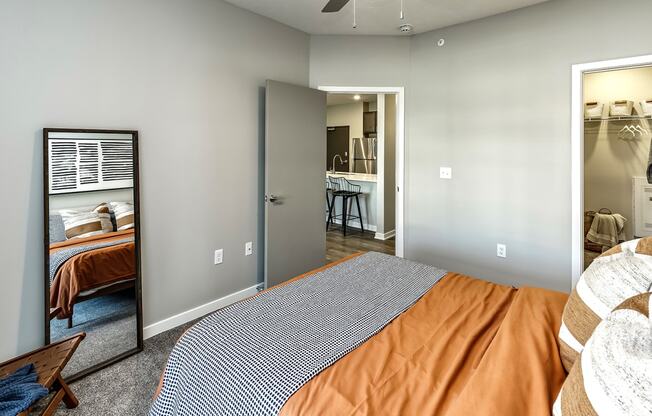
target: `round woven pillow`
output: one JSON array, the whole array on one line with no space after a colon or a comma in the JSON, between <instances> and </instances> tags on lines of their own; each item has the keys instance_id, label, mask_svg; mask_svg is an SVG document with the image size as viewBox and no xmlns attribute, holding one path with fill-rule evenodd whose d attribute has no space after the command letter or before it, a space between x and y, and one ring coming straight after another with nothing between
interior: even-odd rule
<instances>
[{"instance_id":1,"label":"round woven pillow","mask_svg":"<svg viewBox=\"0 0 652 416\"><path fill-rule=\"evenodd\" d=\"M564 367L569 372L597 325L618 305L625 300L640 293L648 292L652 283L652 236L626 242L614 247L596 259L581 276L576 286L573 290L564 309L559 334L560 351Z\"/></svg>"},{"instance_id":2,"label":"round woven pillow","mask_svg":"<svg viewBox=\"0 0 652 416\"><path fill-rule=\"evenodd\" d=\"M622 303L597 326L563 385L560 393L553 407L553 415L558 416L601 415L609 416L630 415L652 415L652 321L650 313L652 309L652 294L644 293L631 298Z\"/></svg>"}]
</instances>

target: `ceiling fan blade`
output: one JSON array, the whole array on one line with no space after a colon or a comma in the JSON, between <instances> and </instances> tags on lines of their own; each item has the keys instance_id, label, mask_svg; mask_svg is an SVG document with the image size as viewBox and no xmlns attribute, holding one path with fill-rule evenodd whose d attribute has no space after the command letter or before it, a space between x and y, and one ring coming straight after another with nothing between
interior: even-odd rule
<instances>
[{"instance_id":1,"label":"ceiling fan blade","mask_svg":"<svg viewBox=\"0 0 652 416\"><path fill-rule=\"evenodd\" d=\"M349 1L350 0L329 0L329 1L322 10L322 13L328 13L337 12L341 10Z\"/></svg>"}]
</instances>

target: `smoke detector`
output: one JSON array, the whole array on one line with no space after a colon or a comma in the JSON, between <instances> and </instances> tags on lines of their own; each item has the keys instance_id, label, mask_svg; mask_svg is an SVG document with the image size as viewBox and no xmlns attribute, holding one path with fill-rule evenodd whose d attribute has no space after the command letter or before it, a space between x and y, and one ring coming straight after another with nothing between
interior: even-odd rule
<instances>
[{"instance_id":1,"label":"smoke detector","mask_svg":"<svg viewBox=\"0 0 652 416\"><path fill-rule=\"evenodd\" d=\"M403 33L408 33L412 31L413 30L413 26L410 24L403 24L398 27L399 31Z\"/></svg>"}]
</instances>

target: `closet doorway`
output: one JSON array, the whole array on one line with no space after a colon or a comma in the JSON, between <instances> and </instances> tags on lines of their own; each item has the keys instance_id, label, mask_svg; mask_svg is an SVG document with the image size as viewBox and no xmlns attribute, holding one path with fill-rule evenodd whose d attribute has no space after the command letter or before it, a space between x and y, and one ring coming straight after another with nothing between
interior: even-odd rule
<instances>
[{"instance_id":1,"label":"closet doorway","mask_svg":"<svg viewBox=\"0 0 652 416\"><path fill-rule=\"evenodd\" d=\"M579 65L573 66L573 184L573 257L572 284L574 285L581 274L599 255L621 242L652 235L652 183L652 176L648 178L652 133L652 56L641 57Z\"/></svg>"}]
</instances>

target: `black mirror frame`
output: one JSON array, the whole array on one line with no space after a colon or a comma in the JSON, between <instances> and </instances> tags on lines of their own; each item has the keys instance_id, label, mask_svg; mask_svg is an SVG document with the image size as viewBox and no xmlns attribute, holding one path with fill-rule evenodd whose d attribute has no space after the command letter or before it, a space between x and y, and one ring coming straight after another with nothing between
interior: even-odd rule
<instances>
[{"instance_id":1,"label":"black mirror frame","mask_svg":"<svg viewBox=\"0 0 652 416\"><path fill-rule=\"evenodd\" d=\"M140 195L138 131L134 130L79 129L61 128L43 128L43 169L44 247L44 345L50 345L50 334L49 257L50 238L49 233L49 160L48 142L50 133L97 133L130 134L133 140L133 155L134 159L133 172L134 223L135 227L134 238L136 258L136 276L135 285L137 325L137 340L136 347L111 358L96 364L75 374L66 377L66 381L71 382L77 380L135 354L143 350L143 329L142 296L141 249L140 204Z\"/></svg>"}]
</instances>

